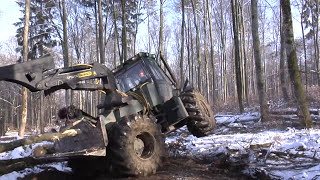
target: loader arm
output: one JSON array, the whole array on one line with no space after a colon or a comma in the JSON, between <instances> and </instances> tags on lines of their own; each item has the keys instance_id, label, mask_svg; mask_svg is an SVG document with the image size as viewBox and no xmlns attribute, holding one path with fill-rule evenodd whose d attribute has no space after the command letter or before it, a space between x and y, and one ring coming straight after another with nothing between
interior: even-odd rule
<instances>
[{"instance_id":1,"label":"loader arm","mask_svg":"<svg viewBox=\"0 0 320 180\"><path fill-rule=\"evenodd\" d=\"M45 94L46 95L58 90L62 89L83 90L92 91L101 90L105 92L106 94L111 96L112 101L115 101L117 97L116 91L116 87L115 78L113 74L107 67L103 65L98 63L88 64L79 65L71 67L61 68L54 69L54 65L53 58L49 56L22 63L16 64L0 67L0 81L7 81L15 83L23 86L29 89L30 91L35 92L44 90ZM89 82L85 80L96 79L96 82L91 81Z\"/></svg>"},{"instance_id":2,"label":"loader arm","mask_svg":"<svg viewBox=\"0 0 320 180\"><path fill-rule=\"evenodd\" d=\"M47 95L61 89L66 89L92 91L100 90L106 94L104 103L100 106L106 110L123 104L121 96L116 90L116 82L113 73L104 65L98 63L77 65L72 67L60 68L55 68L54 62L52 57L49 56L26 62L0 67L0 81L9 81L24 86L33 92L42 91ZM59 158L66 157L72 157L76 155L82 155L105 156L105 148L108 143L105 123L101 120L100 115L97 117L93 117L80 109L71 109L75 106L69 106L66 112L61 111L63 115L62 117L72 121L73 124L60 128L61 132L69 128L80 129L82 133L74 137L68 137L55 141L54 146L54 153L50 155L46 155L46 157L50 157L50 156Z\"/></svg>"}]
</instances>

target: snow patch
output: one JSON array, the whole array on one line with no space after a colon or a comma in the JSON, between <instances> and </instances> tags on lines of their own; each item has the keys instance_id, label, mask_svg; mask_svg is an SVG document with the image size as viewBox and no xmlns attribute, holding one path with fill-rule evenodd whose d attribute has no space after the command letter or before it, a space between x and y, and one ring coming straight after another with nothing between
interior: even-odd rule
<instances>
[{"instance_id":1,"label":"snow patch","mask_svg":"<svg viewBox=\"0 0 320 180\"><path fill-rule=\"evenodd\" d=\"M22 147L18 147L11 151L0 153L0 160L16 159L31 156L34 149L39 146L48 145L53 145L53 142L44 141L42 142L31 145L24 146Z\"/></svg>"},{"instance_id":2,"label":"snow patch","mask_svg":"<svg viewBox=\"0 0 320 180\"><path fill-rule=\"evenodd\" d=\"M27 168L21 171L16 171L0 176L0 180L12 180L20 178L23 178L28 175L34 173L36 174L41 172L49 168L54 168L59 171L66 172L72 172L72 170L71 168L67 166L67 162L66 161L64 162L52 163L43 165L39 165L32 168Z\"/></svg>"}]
</instances>

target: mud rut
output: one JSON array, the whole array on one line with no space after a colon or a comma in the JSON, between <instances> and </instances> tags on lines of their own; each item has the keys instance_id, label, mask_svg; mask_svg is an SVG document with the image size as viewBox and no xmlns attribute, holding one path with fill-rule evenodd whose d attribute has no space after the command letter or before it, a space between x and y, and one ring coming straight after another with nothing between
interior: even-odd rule
<instances>
[{"instance_id":1,"label":"mud rut","mask_svg":"<svg viewBox=\"0 0 320 180\"><path fill-rule=\"evenodd\" d=\"M213 157L207 157L204 159L195 159L195 160L185 157L169 157L164 163L162 167L158 170L157 174L151 176L145 177L136 178L132 177L126 178L115 178L118 179L132 179L145 180L176 179L201 180L210 179L215 180L243 179L248 179L248 177L243 175L239 170L233 169L229 167L215 167L215 165L211 163L215 158ZM89 176L83 177L84 176L79 177L77 174L62 172L56 170L51 168L37 174L30 174L22 179L39 180L45 179L48 180L53 180L57 179L61 180L68 179L95 179L100 180L109 179L113 179L116 177L111 177L106 174L96 174L88 171Z\"/></svg>"}]
</instances>

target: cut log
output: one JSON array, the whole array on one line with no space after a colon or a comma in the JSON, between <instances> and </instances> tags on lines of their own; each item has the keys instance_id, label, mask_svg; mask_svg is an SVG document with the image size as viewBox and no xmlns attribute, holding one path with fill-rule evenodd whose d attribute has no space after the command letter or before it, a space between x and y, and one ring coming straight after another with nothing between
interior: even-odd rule
<instances>
[{"instance_id":1,"label":"cut log","mask_svg":"<svg viewBox=\"0 0 320 180\"><path fill-rule=\"evenodd\" d=\"M59 162L66 161L65 159L53 159L48 158L44 159L35 159L32 157L27 157L25 158L16 159L2 160L0 162L0 175L6 174L11 172L13 171L17 171L22 170L26 168L32 167L36 165L46 164L55 162Z\"/></svg>"},{"instance_id":2,"label":"cut log","mask_svg":"<svg viewBox=\"0 0 320 180\"><path fill-rule=\"evenodd\" d=\"M271 109L270 114L281 115L290 115L297 114L297 109L282 109L278 110L272 110ZM318 109L309 109L310 113L311 114L316 115L320 115L320 110Z\"/></svg>"},{"instance_id":3,"label":"cut log","mask_svg":"<svg viewBox=\"0 0 320 180\"><path fill-rule=\"evenodd\" d=\"M60 133L50 133L42 134L26 138L14 141L7 143L0 143L0 153L3 152L9 151L15 149L16 147L33 144L38 143L44 141L55 141L66 137L75 136L81 133L81 130L77 129L70 129Z\"/></svg>"}]
</instances>

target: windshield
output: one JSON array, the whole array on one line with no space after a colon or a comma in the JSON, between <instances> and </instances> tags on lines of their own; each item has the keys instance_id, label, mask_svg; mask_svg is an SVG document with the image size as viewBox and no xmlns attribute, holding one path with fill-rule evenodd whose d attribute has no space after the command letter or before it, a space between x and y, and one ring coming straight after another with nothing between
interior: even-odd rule
<instances>
[{"instance_id":1,"label":"windshield","mask_svg":"<svg viewBox=\"0 0 320 180\"><path fill-rule=\"evenodd\" d=\"M127 92L131 89L146 81L150 77L146 72L142 66L141 64L136 64L135 66L131 67L126 71L123 73L118 74L120 75L116 75L117 85L118 89L123 92Z\"/></svg>"}]
</instances>

